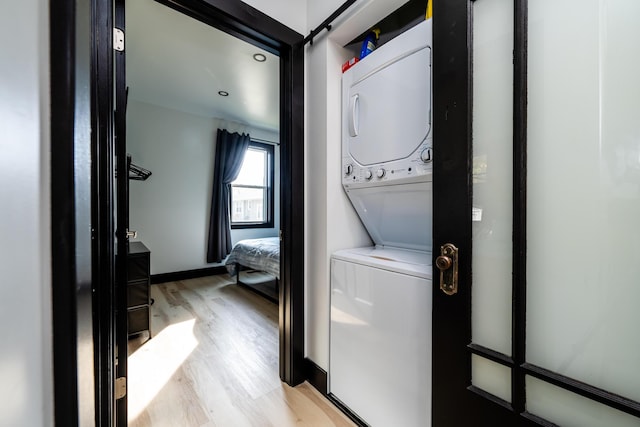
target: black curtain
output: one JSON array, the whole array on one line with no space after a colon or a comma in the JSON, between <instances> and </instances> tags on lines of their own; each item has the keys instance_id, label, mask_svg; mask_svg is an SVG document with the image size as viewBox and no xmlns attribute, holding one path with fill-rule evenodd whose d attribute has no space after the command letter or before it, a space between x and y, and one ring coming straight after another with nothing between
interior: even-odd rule
<instances>
[{"instance_id":1,"label":"black curtain","mask_svg":"<svg viewBox=\"0 0 640 427\"><path fill-rule=\"evenodd\" d=\"M225 130L218 129L217 134L214 167L212 199L208 240L207 263L220 262L229 254L232 248L230 229L230 183L236 179L240 171L244 158L245 153L250 143L250 138L249 134L230 133Z\"/></svg>"}]
</instances>

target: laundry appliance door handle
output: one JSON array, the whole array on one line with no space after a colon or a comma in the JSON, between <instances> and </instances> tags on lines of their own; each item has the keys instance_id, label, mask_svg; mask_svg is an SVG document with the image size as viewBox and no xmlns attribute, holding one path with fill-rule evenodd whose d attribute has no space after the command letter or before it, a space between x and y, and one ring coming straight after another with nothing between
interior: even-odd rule
<instances>
[{"instance_id":1,"label":"laundry appliance door handle","mask_svg":"<svg viewBox=\"0 0 640 427\"><path fill-rule=\"evenodd\" d=\"M354 137L358 136L359 131L358 127L359 123L358 124L359 100L359 96L360 95L356 94L350 98L350 112L349 129L350 137Z\"/></svg>"}]
</instances>

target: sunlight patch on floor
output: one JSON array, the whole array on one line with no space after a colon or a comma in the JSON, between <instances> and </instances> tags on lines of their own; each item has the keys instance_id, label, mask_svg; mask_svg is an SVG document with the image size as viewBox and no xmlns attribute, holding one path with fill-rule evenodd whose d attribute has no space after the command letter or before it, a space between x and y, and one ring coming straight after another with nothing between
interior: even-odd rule
<instances>
[{"instance_id":1,"label":"sunlight patch on floor","mask_svg":"<svg viewBox=\"0 0 640 427\"><path fill-rule=\"evenodd\" d=\"M135 420L167 383L176 371L189 356L197 346L198 342L193 333L195 318L168 326L146 343L128 358L128 417L129 421Z\"/></svg>"}]
</instances>

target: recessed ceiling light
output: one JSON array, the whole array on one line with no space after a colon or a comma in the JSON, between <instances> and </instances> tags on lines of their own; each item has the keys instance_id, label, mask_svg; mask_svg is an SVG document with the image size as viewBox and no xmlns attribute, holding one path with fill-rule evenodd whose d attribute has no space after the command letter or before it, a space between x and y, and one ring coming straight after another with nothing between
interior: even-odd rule
<instances>
[{"instance_id":1,"label":"recessed ceiling light","mask_svg":"<svg viewBox=\"0 0 640 427\"><path fill-rule=\"evenodd\" d=\"M266 61L266 57L265 55L260 53L257 53L253 55L254 60L258 61L259 62L264 62Z\"/></svg>"},{"instance_id":2,"label":"recessed ceiling light","mask_svg":"<svg viewBox=\"0 0 640 427\"><path fill-rule=\"evenodd\" d=\"M226 97L230 94L228 92L224 91L222 91L222 90L218 92L219 95L225 97Z\"/></svg>"}]
</instances>

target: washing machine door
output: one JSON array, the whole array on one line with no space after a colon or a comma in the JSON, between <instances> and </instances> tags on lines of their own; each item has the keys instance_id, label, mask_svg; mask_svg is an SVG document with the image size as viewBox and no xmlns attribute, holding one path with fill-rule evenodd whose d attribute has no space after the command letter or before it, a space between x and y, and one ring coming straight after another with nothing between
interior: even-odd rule
<instances>
[{"instance_id":1,"label":"washing machine door","mask_svg":"<svg viewBox=\"0 0 640 427\"><path fill-rule=\"evenodd\" d=\"M402 35L379 48L343 75L343 143L347 151L355 161L364 166L403 159L414 153L429 134L431 125L431 68L430 64L431 48L426 44L428 39L421 30L416 34ZM410 38L409 42L403 38Z\"/></svg>"}]
</instances>

